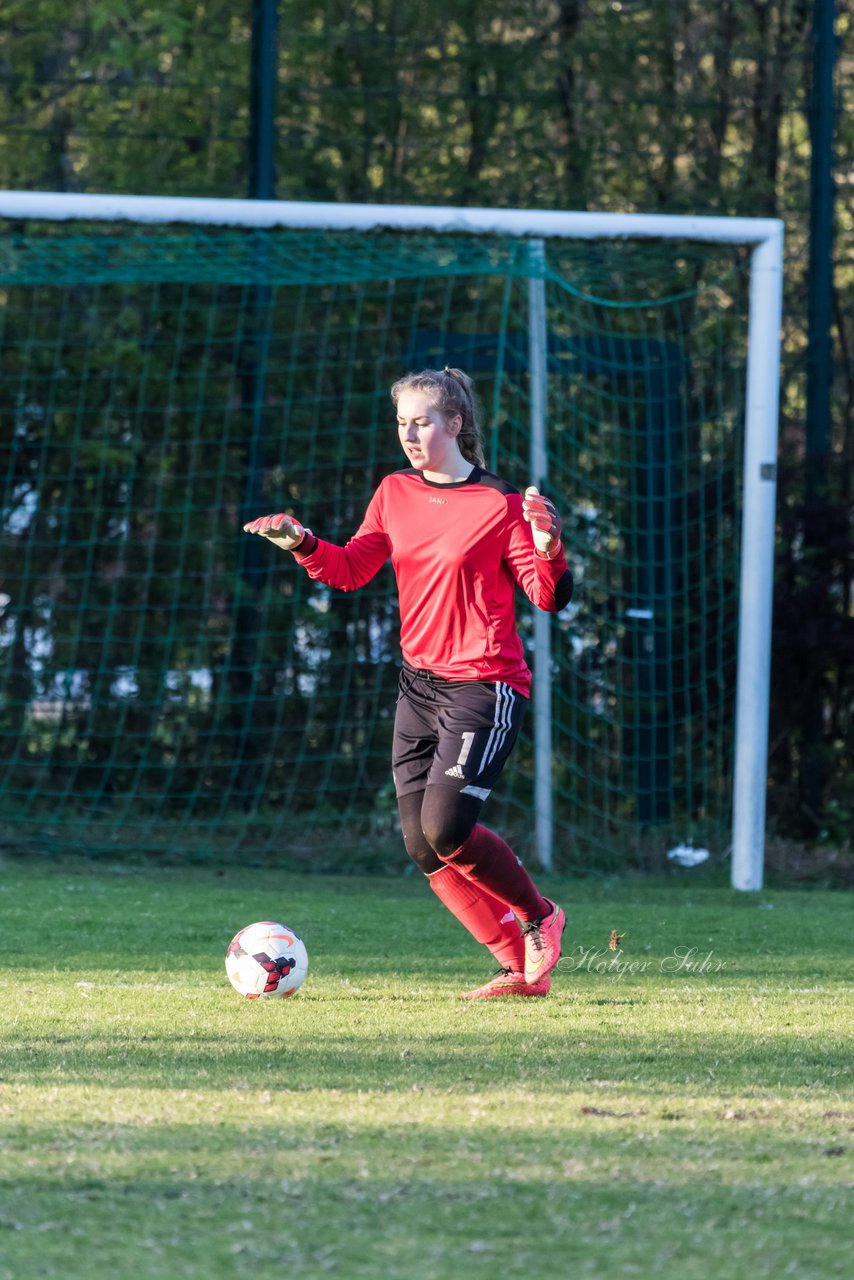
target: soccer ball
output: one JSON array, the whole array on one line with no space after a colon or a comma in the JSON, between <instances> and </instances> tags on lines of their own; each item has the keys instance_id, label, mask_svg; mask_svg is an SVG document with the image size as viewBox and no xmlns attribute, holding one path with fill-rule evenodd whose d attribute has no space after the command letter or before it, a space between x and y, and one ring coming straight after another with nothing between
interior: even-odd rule
<instances>
[{"instance_id":1,"label":"soccer ball","mask_svg":"<svg viewBox=\"0 0 854 1280\"><path fill-rule=\"evenodd\" d=\"M308 957L304 943L292 929L279 923L267 921L250 924L239 931L228 946L225 959L226 973L233 987L243 996L249 999L290 997L300 988L308 972Z\"/></svg>"}]
</instances>

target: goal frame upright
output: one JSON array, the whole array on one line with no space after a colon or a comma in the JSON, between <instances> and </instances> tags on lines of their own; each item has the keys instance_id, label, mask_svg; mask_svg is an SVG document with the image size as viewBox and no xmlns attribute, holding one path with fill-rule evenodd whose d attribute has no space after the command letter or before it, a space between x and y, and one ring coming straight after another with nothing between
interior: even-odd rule
<instances>
[{"instance_id":1,"label":"goal frame upright","mask_svg":"<svg viewBox=\"0 0 854 1280\"><path fill-rule=\"evenodd\" d=\"M399 230L511 235L527 241L532 267L543 259L545 241L550 238L587 239L678 240L749 246L750 263L735 713L731 883L737 890L759 890L763 881L767 772L783 265L783 223L779 219L362 204L7 191L0 193L0 219L16 220L129 222L142 225L177 223L269 229L277 227L337 231ZM536 831L539 858L546 869L552 866L551 656L549 620L544 614L535 627L535 676L534 715ZM547 486L547 328L544 273L532 270L528 292L531 443L529 463L532 483Z\"/></svg>"}]
</instances>

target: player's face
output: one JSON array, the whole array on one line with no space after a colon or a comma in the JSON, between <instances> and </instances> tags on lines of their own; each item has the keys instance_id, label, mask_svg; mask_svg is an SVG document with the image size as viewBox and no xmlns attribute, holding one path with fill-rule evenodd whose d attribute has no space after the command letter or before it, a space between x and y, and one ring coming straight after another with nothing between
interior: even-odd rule
<instances>
[{"instance_id":1,"label":"player's face","mask_svg":"<svg viewBox=\"0 0 854 1280\"><path fill-rule=\"evenodd\" d=\"M461 418L457 416L447 420L423 392L412 391L401 394L397 405L399 439L410 464L418 470L442 472L450 460L458 457L457 436L461 426Z\"/></svg>"}]
</instances>

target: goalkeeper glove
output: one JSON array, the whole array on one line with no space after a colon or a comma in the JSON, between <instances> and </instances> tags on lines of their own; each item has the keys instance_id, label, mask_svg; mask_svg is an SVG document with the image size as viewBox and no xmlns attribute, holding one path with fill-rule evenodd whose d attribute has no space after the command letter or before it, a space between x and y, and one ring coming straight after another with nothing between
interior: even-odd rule
<instances>
[{"instance_id":1,"label":"goalkeeper glove","mask_svg":"<svg viewBox=\"0 0 854 1280\"><path fill-rule=\"evenodd\" d=\"M312 539L314 535L293 517L283 513L279 513L260 517L243 525L244 532L259 534L270 542L288 551L296 551L307 539Z\"/></svg>"},{"instance_id":2,"label":"goalkeeper glove","mask_svg":"<svg viewBox=\"0 0 854 1280\"><path fill-rule=\"evenodd\" d=\"M533 539L537 552L552 559L557 553L562 525L560 517L552 501L540 494L535 486L529 486L525 491L523 499L523 516L532 526Z\"/></svg>"}]
</instances>

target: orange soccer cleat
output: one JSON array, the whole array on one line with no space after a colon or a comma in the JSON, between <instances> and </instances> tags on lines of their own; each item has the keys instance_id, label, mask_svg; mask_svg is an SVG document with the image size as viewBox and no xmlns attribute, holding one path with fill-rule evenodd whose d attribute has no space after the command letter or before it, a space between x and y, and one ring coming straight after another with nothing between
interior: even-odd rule
<instances>
[{"instance_id":1,"label":"orange soccer cleat","mask_svg":"<svg viewBox=\"0 0 854 1280\"><path fill-rule=\"evenodd\" d=\"M502 968L483 986L461 994L461 999L481 999L511 997L545 997L549 992L551 981L548 973L538 981L533 983L527 982L522 972L507 968Z\"/></svg>"},{"instance_id":2,"label":"orange soccer cleat","mask_svg":"<svg viewBox=\"0 0 854 1280\"><path fill-rule=\"evenodd\" d=\"M521 929L525 944L525 967L524 978L527 983L536 983L548 975L561 957L561 937L566 923L564 911L554 903L549 902L550 911L545 915L530 922L522 922Z\"/></svg>"}]
</instances>

